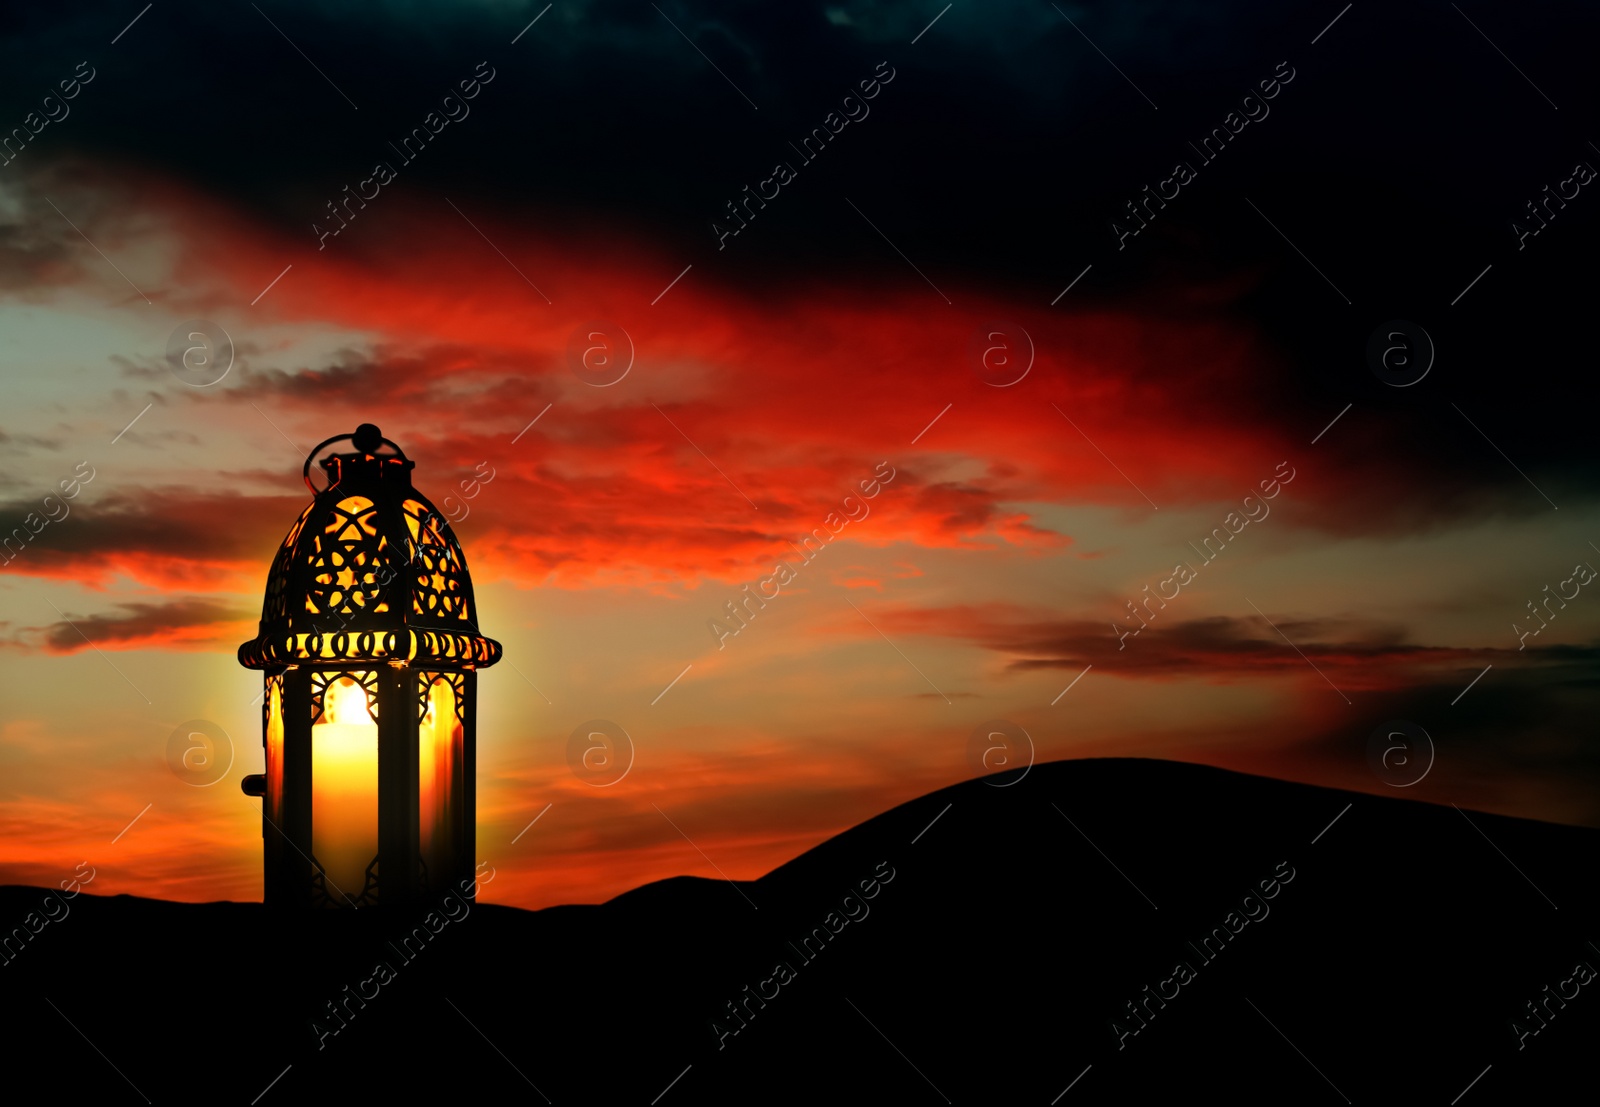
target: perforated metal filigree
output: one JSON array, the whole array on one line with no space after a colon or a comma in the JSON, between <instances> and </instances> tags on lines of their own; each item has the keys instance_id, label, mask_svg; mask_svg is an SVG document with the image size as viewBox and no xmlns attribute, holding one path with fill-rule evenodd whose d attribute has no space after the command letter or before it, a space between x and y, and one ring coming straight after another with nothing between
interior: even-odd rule
<instances>
[{"instance_id":1,"label":"perforated metal filigree","mask_svg":"<svg viewBox=\"0 0 1600 1107\"><path fill-rule=\"evenodd\" d=\"M395 576L385 536L379 534L377 527L377 509L372 500L362 496L352 496L335 503L321 534L311 535L310 568L311 579L305 603L307 612L313 615L352 616L364 611L379 613L388 610L384 597Z\"/></svg>"},{"instance_id":2,"label":"perforated metal filigree","mask_svg":"<svg viewBox=\"0 0 1600 1107\"><path fill-rule=\"evenodd\" d=\"M465 679L462 674L446 672L420 672L416 686L418 721L422 722L428 714L430 697L435 682L441 679L447 680L451 685L453 692L454 711L458 722L465 726Z\"/></svg>"},{"instance_id":3,"label":"perforated metal filigree","mask_svg":"<svg viewBox=\"0 0 1600 1107\"><path fill-rule=\"evenodd\" d=\"M413 545L414 554L411 568L414 575L413 613L437 620L450 619L466 623L472 619L467 594L465 565L459 547L445 529L447 524L432 508L416 499L407 499L403 505Z\"/></svg>"},{"instance_id":4,"label":"perforated metal filigree","mask_svg":"<svg viewBox=\"0 0 1600 1107\"><path fill-rule=\"evenodd\" d=\"M282 621L288 614L287 601L290 570L295 554L296 544L307 520L317 505L313 502L304 509L280 548L269 573L262 616L263 625L270 621Z\"/></svg>"},{"instance_id":5,"label":"perforated metal filigree","mask_svg":"<svg viewBox=\"0 0 1600 1107\"><path fill-rule=\"evenodd\" d=\"M329 670L312 673L311 678L312 695L310 709L313 724L322 721L327 687L345 679L362 686L366 696L368 711L374 721L379 719L377 674L372 671L359 672Z\"/></svg>"},{"instance_id":6,"label":"perforated metal filigree","mask_svg":"<svg viewBox=\"0 0 1600 1107\"><path fill-rule=\"evenodd\" d=\"M471 582L462 550L449 524L409 480L413 463L401 457L361 453L332 455L321 463L331 482L300 515L279 550L267 582L258 637L240 647L239 660L248 668L274 669L293 664L340 666L346 663L404 661L459 671L492 665L501 657L501 646L478 631Z\"/></svg>"}]
</instances>

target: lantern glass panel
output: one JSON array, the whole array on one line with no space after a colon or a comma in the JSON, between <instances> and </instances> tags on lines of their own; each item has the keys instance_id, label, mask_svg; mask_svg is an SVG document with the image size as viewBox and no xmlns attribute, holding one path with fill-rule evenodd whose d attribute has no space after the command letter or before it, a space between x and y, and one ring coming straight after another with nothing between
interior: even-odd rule
<instances>
[{"instance_id":1,"label":"lantern glass panel","mask_svg":"<svg viewBox=\"0 0 1600 1107\"><path fill-rule=\"evenodd\" d=\"M455 777L462 750L463 728L458 714L456 687L446 675L434 675L427 689L426 711L419 731L419 825L421 853L429 874L435 879L448 871L455 849Z\"/></svg>"},{"instance_id":2,"label":"lantern glass panel","mask_svg":"<svg viewBox=\"0 0 1600 1107\"><path fill-rule=\"evenodd\" d=\"M283 755L284 751L284 732L282 708L282 677L268 678L268 709L266 727L266 772L268 784L266 793L267 815L274 827L280 828L284 825L282 812L284 779Z\"/></svg>"},{"instance_id":3,"label":"lantern glass panel","mask_svg":"<svg viewBox=\"0 0 1600 1107\"><path fill-rule=\"evenodd\" d=\"M372 680L375 674L341 675L327 683L322 696L321 715L312 728L312 855L325 874L328 896L337 906L362 897L366 889L368 869L378 852L378 726L370 709L365 682Z\"/></svg>"}]
</instances>

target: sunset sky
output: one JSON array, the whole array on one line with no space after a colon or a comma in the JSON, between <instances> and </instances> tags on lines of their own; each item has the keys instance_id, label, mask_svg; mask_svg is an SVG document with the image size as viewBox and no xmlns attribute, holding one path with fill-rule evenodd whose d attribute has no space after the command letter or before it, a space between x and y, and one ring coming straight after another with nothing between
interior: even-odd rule
<instances>
[{"instance_id":1,"label":"sunset sky","mask_svg":"<svg viewBox=\"0 0 1600 1107\"><path fill-rule=\"evenodd\" d=\"M505 661L480 675L478 855L497 870L482 898L527 907L595 901L676 873L749 879L893 805L976 774L968 739L990 719L1024 727L1037 758L1155 756L1598 827L1595 664L1600 633L1600 535L1595 515L1592 184L1533 225L1526 207L1600 159L1581 111L1595 100L1594 11L1490 9L1357 4L1312 45L1342 5L957 5L919 4L524 4L151 5L102 3L4 16L0 125L20 128L0 172L0 530L28 539L0 568L0 883L54 884L87 859L94 890L194 900L261 898L260 806L238 783L262 768L258 674L239 667L234 649L254 635L270 558L308 499L298 470L312 445L370 420L416 460L415 483L447 512L479 480L456 525L477 590L481 630L504 644ZM1368 335L1397 317L1422 324L1438 351L1424 381L1393 389L1367 366ZM1368 735L1395 718L1423 726L1438 752L1422 782L1394 789L1367 765ZM599 789L568 769L568 734L591 718L624 727L636 753L624 780ZM193 718L220 725L235 753L224 780L194 788L167 769L168 734ZM172 372L168 338L189 319L215 323L236 347L227 376L202 388ZM627 332L633 367L606 388L579 379L568 352L598 322ZM974 366L994 323L1029 335L1035 358L1020 382L996 388ZM734 637L710 625L782 560L799 571ZM1269 110L1208 163L1196 144L1277 74ZM1176 160L1195 176L1133 235L1126 207L1173 174ZM770 196L735 236L726 211L748 185ZM1527 605L1573 590L1538 635ZM818 527L837 535L807 564L792 546ZM1128 603L1166 594L1141 633ZM327 206L360 189L337 236ZM830 138L811 162L797 146L816 127ZM435 112L425 147L396 149ZM1230 540L1211 561L1197 547L1217 530Z\"/></svg>"}]
</instances>

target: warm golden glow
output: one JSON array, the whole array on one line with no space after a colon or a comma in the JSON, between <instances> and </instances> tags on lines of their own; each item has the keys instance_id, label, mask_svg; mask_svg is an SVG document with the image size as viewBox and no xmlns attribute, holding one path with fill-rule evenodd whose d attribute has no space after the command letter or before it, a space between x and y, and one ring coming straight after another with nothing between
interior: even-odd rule
<instances>
[{"instance_id":1,"label":"warm golden glow","mask_svg":"<svg viewBox=\"0 0 1600 1107\"><path fill-rule=\"evenodd\" d=\"M403 504L407 524L413 541L420 541L421 533L421 526L420 519L429 515L428 509L419 501L412 499L407 499Z\"/></svg>"},{"instance_id":2,"label":"warm golden glow","mask_svg":"<svg viewBox=\"0 0 1600 1107\"><path fill-rule=\"evenodd\" d=\"M336 647L335 633L304 632L286 636L280 648L284 656L303 658L345 659L351 661L382 661L394 654L396 660L424 657L491 663L494 656L490 642L480 636L443 631L405 629L399 632L408 636L402 644L397 637L392 651L388 640L395 632L381 631L374 633L370 649L357 655L349 648L342 654ZM405 658L399 657L403 645Z\"/></svg>"},{"instance_id":3,"label":"warm golden glow","mask_svg":"<svg viewBox=\"0 0 1600 1107\"><path fill-rule=\"evenodd\" d=\"M376 549L380 554L387 542L378 535L376 519L378 513L372 500L358 495L339 500L321 534L312 537L313 586L305 601L307 611L313 614L362 608L374 602L379 591L377 583L377 563L370 540L377 538Z\"/></svg>"},{"instance_id":4,"label":"warm golden glow","mask_svg":"<svg viewBox=\"0 0 1600 1107\"><path fill-rule=\"evenodd\" d=\"M325 526L324 532L330 534L337 532L336 540L342 542L360 542L363 534L376 536L374 504L371 499L359 496L343 498L337 505L337 510L350 516L353 520L342 520L337 516Z\"/></svg>"},{"instance_id":5,"label":"warm golden glow","mask_svg":"<svg viewBox=\"0 0 1600 1107\"><path fill-rule=\"evenodd\" d=\"M444 525L438 515L417 499L406 499L402 505L412 540L412 565L416 587L413 597L413 614L456 619L470 622L471 614L465 602L465 569L454 541L446 537Z\"/></svg>"},{"instance_id":6,"label":"warm golden glow","mask_svg":"<svg viewBox=\"0 0 1600 1107\"><path fill-rule=\"evenodd\" d=\"M305 523L315 506L314 502L304 509L284 541L283 546L291 549L300 535Z\"/></svg>"},{"instance_id":7,"label":"warm golden glow","mask_svg":"<svg viewBox=\"0 0 1600 1107\"><path fill-rule=\"evenodd\" d=\"M269 692L266 731L266 773L268 782L265 802L267 816L275 827L282 828L283 777L283 747L284 735L282 711L282 677L275 677L268 680Z\"/></svg>"},{"instance_id":8,"label":"warm golden glow","mask_svg":"<svg viewBox=\"0 0 1600 1107\"><path fill-rule=\"evenodd\" d=\"M453 822L455 765L460 753L463 731L457 716L455 688L447 678L435 677L428 691L427 710L419 731L419 824L421 853L431 878L447 872L456 845Z\"/></svg>"},{"instance_id":9,"label":"warm golden glow","mask_svg":"<svg viewBox=\"0 0 1600 1107\"><path fill-rule=\"evenodd\" d=\"M366 691L361 684L346 675L328 684L323 697L323 715L312 728L312 854L326 874L328 895L337 905L346 906L364 890L366 870L378 851L378 726L370 711Z\"/></svg>"}]
</instances>

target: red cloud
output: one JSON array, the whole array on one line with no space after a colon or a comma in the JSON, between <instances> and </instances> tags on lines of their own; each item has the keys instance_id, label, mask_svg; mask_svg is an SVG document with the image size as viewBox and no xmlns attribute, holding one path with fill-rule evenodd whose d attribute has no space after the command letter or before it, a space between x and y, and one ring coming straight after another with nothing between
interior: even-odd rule
<instances>
[{"instance_id":1,"label":"red cloud","mask_svg":"<svg viewBox=\"0 0 1600 1107\"><path fill-rule=\"evenodd\" d=\"M1031 515L1029 504L1101 505L1143 514L1149 507L1235 501L1280 459L1293 458L1301 480L1275 509L1284 526L1370 533L1405 529L1485 507L1494 494L1463 494L1460 478L1395 482L1394 468L1407 463L1449 471L1420 448L1381 443L1356 411L1309 457L1308 434L1326 414L1300 411L1272 351L1249 326L1208 305L1153 314L1027 305L990 286L952 284L950 308L913 281L895 287L786 274L780 288L720 284L714 263L698 264L665 292L682 259L659 257L602 229L475 218L502 258L449 210L395 195L381 216L389 234L347 237L325 251L278 238L158 181L127 184L168 226L178 258L170 275L186 309L229 319L258 298L251 320L365 335L365 345L308 366L256 348L216 391L157 392L218 428L264 434L262 416L302 445L374 420L418 461L417 484L460 520L469 558L480 577L567 586L693 587L706 578L734 581L773 563L881 461L900 474L845 540L1040 555L1072 541ZM170 585L195 576L251 592L298 508L294 477L284 461L281 498L228 499L216 489L279 458L241 457L238 446L184 492L111 495L83 508L106 522L66 521L16 571L101 581L112 571ZM1000 315L1028 330L1037 353L1027 377L1005 389L986 384L971 364L971 337ZM630 372L610 388L591 387L568 370L569 341L598 319L626 329L633 352ZM482 465L496 474L468 504L461 487ZM1391 494L1377 507L1365 493L1378 471ZM548 305L506 264L508 257L552 297Z\"/></svg>"}]
</instances>

